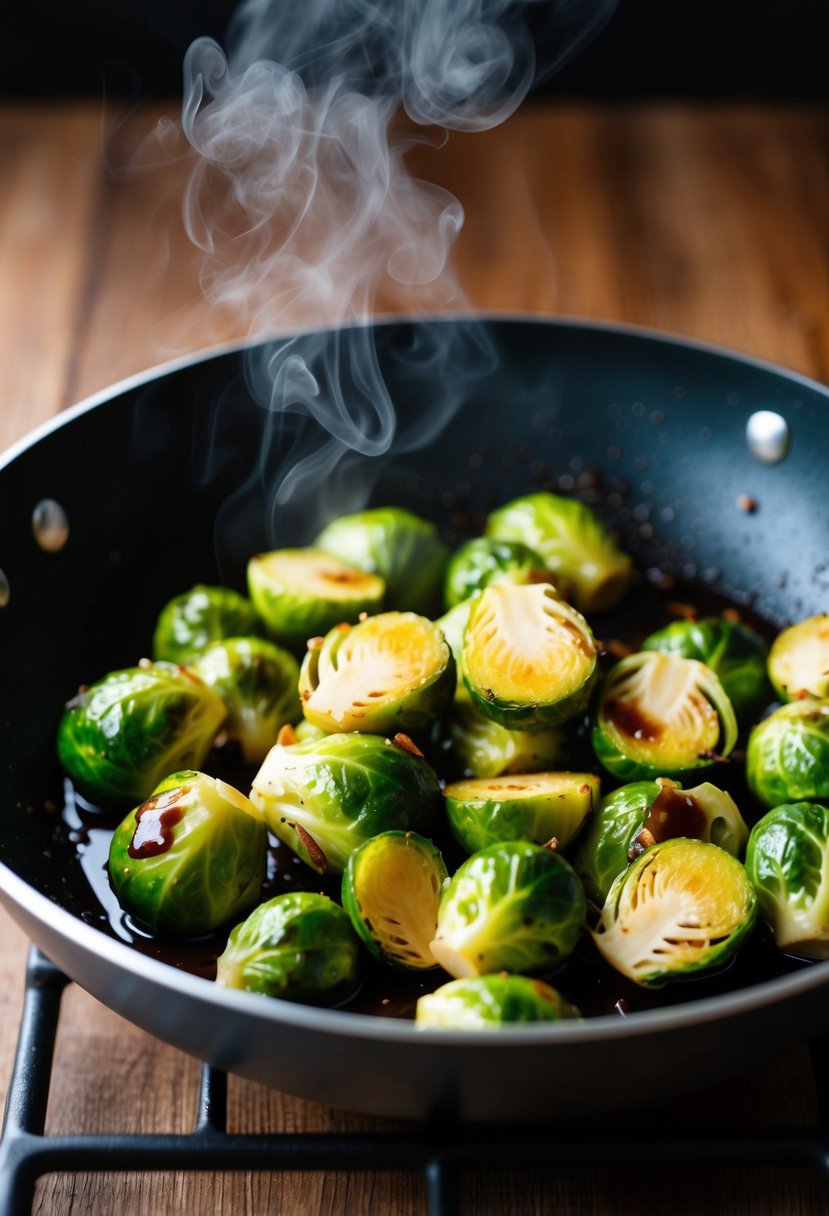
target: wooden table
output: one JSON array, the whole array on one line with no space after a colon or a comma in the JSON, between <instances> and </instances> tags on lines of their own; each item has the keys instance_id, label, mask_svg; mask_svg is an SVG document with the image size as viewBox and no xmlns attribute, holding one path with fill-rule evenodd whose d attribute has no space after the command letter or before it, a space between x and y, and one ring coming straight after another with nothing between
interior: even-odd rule
<instances>
[{"instance_id":1,"label":"wooden table","mask_svg":"<svg viewBox=\"0 0 829 1216\"><path fill-rule=\"evenodd\" d=\"M660 105L527 107L504 127L484 135L452 137L445 149L416 153L416 168L456 192L468 212L456 262L469 302L476 307L604 318L646 325L724 344L829 381L829 114L822 109ZM77 399L164 358L239 334L238 318L206 307L198 288L198 260L179 226L182 166L143 175L113 175L102 165L102 142L112 165L123 165L159 114L138 111L112 131L113 116L94 104L6 107L0 120L0 449ZM644 1144L630 1170L489 1175L465 1179L465 1212L629 1216L672 1210L673 1216L814 1215L822 1210L815 1181L807 1171L667 1172ZM70 988L66 1000L47 1130L186 1131L194 1105L199 1066ZM425 1203L421 1180L411 1175L110 1175L48 1176L38 1186L37 1211L134 1215L165 1212L420 1213ZM680 1104L682 1119L721 1127L797 1123L815 1118L815 1100L805 1049L799 1048L746 1082ZM231 1123L237 1131L389 1127L388 1123L329 1111L231 1078ZM27 942L4 914L0 918L0 1098L12 1066Z\"/></svg>"}]
</instances>

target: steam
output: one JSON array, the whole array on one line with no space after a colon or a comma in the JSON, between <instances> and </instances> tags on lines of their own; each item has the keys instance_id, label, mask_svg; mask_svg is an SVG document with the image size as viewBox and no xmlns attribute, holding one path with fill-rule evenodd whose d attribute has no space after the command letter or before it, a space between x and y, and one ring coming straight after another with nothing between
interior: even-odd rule
<instances>
[{"instance_id":1,"label":"steam","mask_svg":"<svg viewBox=\"0 0 829 1216\"><path fill-rule=\"evenodd\" d=\"M420 355L443 390L424 402L418 438L402 440L371 328L358 328L378 312L425 316L467 309L450 257L464 220L462 204L442 187L410 176L405 157L416 143L492 127L514 113L537 77L536 44L545 45L555 67L609 16L614 0L305 0L242 0L228 30L226 53L211 39L199 39L188 49L184 67L183 131L197 156L184 201L184 222L191 240L203 255L201 283L214 306L245 316L252 338L291 329L331 327L327 335L289 338L252 351L246 371L254 396L269 413L272 447L261 452L257 477L271 479L272 540L278 541L286 507L301 498L308 529L334 510L356 509L371 488L366 479L346 478L353 457L376 458L426 441L463 402L470 380L487 375L495 357L482 328L456 351L453 326L427 326L422 330ZM332 503L311 491L323 484Z\"/></svg>"}]
</instances>

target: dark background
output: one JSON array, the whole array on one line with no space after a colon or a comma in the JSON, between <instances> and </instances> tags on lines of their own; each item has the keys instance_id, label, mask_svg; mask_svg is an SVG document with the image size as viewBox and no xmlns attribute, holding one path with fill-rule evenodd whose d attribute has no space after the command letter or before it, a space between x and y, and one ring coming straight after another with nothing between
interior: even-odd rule
<instances>
[{"instance_id":1,"label":"dark background","mask_svg":"<svg viewBox=\"0 0 829 1216\"><path fill-rule=\"evenodd\" d=\"M825 99L829 90L829 0L620 0L616 12L591 46L541 90L554 96L607 98L674 97ZM127 97L172 96L180 94L182 54L196 36L208 33L221 41L233 0L5 0L6 43L0 93L15 97L78 95Z\"/></svg>"}]
</instances>

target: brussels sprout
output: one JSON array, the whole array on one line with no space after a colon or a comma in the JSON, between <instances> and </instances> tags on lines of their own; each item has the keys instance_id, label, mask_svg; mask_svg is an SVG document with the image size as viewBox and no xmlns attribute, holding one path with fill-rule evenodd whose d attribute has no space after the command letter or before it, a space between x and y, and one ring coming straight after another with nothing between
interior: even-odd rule
<instances>
[{"instance_id":1,"label":"brussels sprout","mask_svg":"<svg viewBox=\"0 0 829 1216\"><path fill-rule=\"evenodd\" d=\"M324 633L340 622L355 622L362 613L380 611L386 587L381 578L350 566L338 558L316 549L284 549L254 556L249 562L247 571L249 592L254 608L272 635L279 641L292 646L302 646L309 637Z\"/></svg>"},{"instance_id":2,"label":"brussels sprout","mask_svg":"<svg viewBox=\"0 0 829 1216\"><path fill-rule=\"evenodd\" d=\"M496 844L468 858L450 881L441 901L436 938L431 944L432 953L442 967L457 979L505 970L520 973L552 969L568 957L579 939L586 915L586 902L582 886L569 863L559 854L529 842L517 841Z\"/></svg>"},{"instance_id":3,"label":"brussels sprout","mask_svg":"<svg viewBox=\"0 0 829 1216\"><path fill-rule=\"evenodd\" d=\"M301 742L316 741L326 737L329 733L306 719L303 718L296 726L294 732L295 737L291 742Z\"/></svg>"},{"instance_id":4,"label":"brussels sprout","mask_svg":"<svg viewBox=\"0 0 829 1216\"><path fill-rule=\"evenodd\" d=\"M573 862L590 898L600 905L604 903L613 880L650 845L675 837L689 837L711 842L739 858L748 837L748 829L731 795L706 782L691 789L683 790L667 777L653 781L641 781L622 786L603 799L582 837Z\"/></svg>"},{"instance_id":5,"label":"brussels sprout","mask_svg":"<svg viewBox=\"0 0 829 1216\"><path fill-rule=\"evenodd\" d=\"M712 843L686 838L672 838L649 848L613 881L593 939L601 954L617 971L644 987L659 987L669 981L723 965L753 929L756 913L756 897L741 862Z\"/></svg>"},{"instance_id":6,"label":"brussels sprout","mask_svg":"<svg viewBox=\"0 0 829 1216\"><path fill-rule=\"evenodd\" d=\"M614 607L626 590L632 578L632 560L616 546L603 525L589 508L578 501L542 491L512 501L490 515L485 533L491 538L521 541L539 554L545 566L572 589L572 600L586 614Z\"/></svg>"},{"instance_id":7,"label":"brussels sprout","mask_svg":"<svg viewBox=\"0 0 829 1216\"><path fill-rule=\"evenodd\" d=\"M228 784L203 773L185 770L171 775L158 785L152 797L128 814L112 836L109 855L109 881L121 907L154 934L169 936L193 936L210 932L246 911L259 897L266 867L267 835L263 817L246 796Z\"/></svg>"},{"instance_id":8,"label":"brussels sprout","mask_svg":"<svg viewBox=\"0 0 829 1216\"><path fill-rule=\"evenodd\" d=\"M353 733L338 733L290 746L274 746L253 781L252 801L261 809L272 832L318 872L342 872L353 850L366 840L386 830L414 830L429 836L443 801L436 776L424 759L410 750L378 736Z\"/></svg>"},{"instance_id":9,"label":"brussels sprout","mask_svg":"<svg viewBox=\"0 0 829 1216\"><path fill-rule=\"evenodd\" d=\"M750 834L746 859L746 870L757 895L760 915L772 926L776 943L780 948L808 958L829 959L829 808L816 803L798 802L780 805L771 810L755 825Z\"/></svg>"},{"instance_id":10,"label":"brussels sprout","mask_svg":"<svg viewBox=\"0 0 829 1216\"><path fill-rule=\"evenodd\" d=\"M788 701L808 695L820 699L829 698L829 614L824 613L809 618L784 630L773 643L768 660L768 672L776 692L782 701Z\"/></svg>"},{"instance_id":11,"label":"brussels sprout","mask_svg":"<svg viewBox=\"0 0 829 1216\"><path fill-rule=\"evenodd\" d=\"M517 586L504 584L488 587L473 601L464 637L463 676L474 706L487 716L511 729L534 730L547 729L585 710L597 672L597 647L588 623L547 584Z\"/></svg>"},{"instance_id":12,"label":"brussels sprout","mask_svg":"<svg viewBox=\"0 0 829 1216\"><path fill-rule=\"evenodd\" d=\"M457 679L456 698L465 700L469 698L463 679L463 645L465 632L473 602L477 597L473 596L454 607L434 622L441 631L452 652L456 666Z\"/></svg>"},{"instance_id":13,"label":"brussels sprout","mask_svg":"<svg viewBox=\"0 0 829 1216\"><path fill-rule=\"evenodd\" d=\"M428 840L412 832L390 831L381 833L359 846L350 856L342 881L342 903L359 937L375 956L395 966L410 970L433 969L437 964L428 946L435 936L441 892L448 881L448 872L438 849Z\"/></svg>"},{"instance_id":14,"label":"brussels sprout","mask_svg":"<svg viewBox=\"0 0 829 1216\"><path fill-rule=\"evenodd\" d=\"M447 609L451 609L487 586L499 583L521 584L552 581L541 557L521 542L481 537L466 542L450 557L447 567L444 588L444 599Z\"/></svg>"},{"instance_id":15,"label":"brussels sprout","mask_svg":"<svg viewBox=\"0 0 829 1216\"><path fill-rule=\"evenodd\" d=\"M746 752L746 778L751 791L767 808L798 800L817 801L829 799L829 701L808 698L783 705L754 728L749 735Z\"/></svg>"},{"instance_id":16,"label":"brussels sprout","mask_svg":"<svg viewBox=\"0 0 829 1216\"><path fill-rule=\"evenodd\" d=\"M600 794L600 779L589 773L543 772L541 773L468 780L447 785L444 790L449 823L456 838L469 853L474 853L498 842L525 840L544 846L555 840L557 847L563 848L574 838Z\"/></svg>"},{"instance_id":17,"label":"brussels sprout","mask_svg":"<svg viewBox=\"0 0 829 1216\"><path fill-rule=\"evenodd\" d=\"M328 633L321 643L310 645L301 668L299 690L306 719L327 731L361 731L369 733L421 732L427 729L450 705L457 685L453 654L436 624L413 613L390 612L367 618L355 626L340 625Z\"/></svg>"},{"instance_id":18,"label":"brussels sprout","mask_svg":"<svg viewBox=\"0 0 829 1216\"><path fill-rule=\"evenodd\" d=\"M157 660L166 660L176 663L186 663L190 657L214 641L237 636L249 636L260 632L260 625L252 604L236 591L223 587L198 584L189 591L171 599L161 611L156 624L153 641L153 657Z\"/></svg>"},{"instance_id":19,"label":"brussels sprout","mask_svg":"<svg viewBox=\"0 0 829 1216\"><path fill-rule=\"evenodd\" d=\"M191 661L190 668L222 698L227 710L223 731L229 739L240 743L244 760L248 763L261 763L274 741L281 725L298 721L302 714L298 691L299 666L293 655L264 639L239 637L213 643Z\"/></svg>"},{"instance_id":20,"label":"brussels sprout","mask_svg":"<svg viewBox=\"0 0 829 1216\"><path fill-rule=\"evenodd\" d=\"M440 539L434 525L403 508L380 507L341 517L328 525L316 539L315 546L336 556L361 570L381 576L386 586L386 606L430 615L439 609L441 588L448 551Z\"/></svg>"},{"instance_id":21,"label":"brussels sprout","mask_svg":"<svg viewBox=\"0 0 829 1216\"><path fill-rule=\"evenodd\" d=\"M717 677L701 662L645 650L622 659L609 673L603 684L592 734L593 749L604 768L623 781L664 775L678 778L728 755L736 743L737 727L733 709Z\"/></svg>"},{"instance_id":22,"label":"brussels sprout","mask_svg":"<svg viewBox=\"0 0 829 1216\"><path fill-rule=\"evenodd\" d=\"M216 982L222 986L304 1003L335 1005L348 998L357 986L359 946L347 915L337 904L322 894L296 892L278 896L257 907L244 922L232 929L225 952L218 959Z\"/></svg>"},{"instance_id":23,"label":"brussels sprout","mask_svg":"<svg viewBox=\"0 0 829 1216\"><path fill-rule=\"evenodd\" d=\"M57 743L59 761L83 795L98 803L138 802L147 798L165 775L183 768L201 767L227 711L218 694L188 669L164 662L111 672L70 701L59 725Z\"/></svg>"},{"instance_id":24,"label":"brussels sprout","mask_svg":"<svg viewBox=\"0 0 829 1216\"><path fill-rule=\"evenodd\" d=\"M517 975L500 974L453 980L434 991L419 998L416 1008L415 1025L420 1028L492 1031L518 1023L555 1021L581 1018L578 1009L565 1000L556 990L541 980Z\"/></svg>"},{"instance_id":25,"label":"brussels sprout","mask_svg":"<svg viewBox=\"0 0 829 1216\"><path fill-rule=\"evenodd\" d=\"M741 623L717 617L709 617L698 620L677 620L649 636L642 645L641 650L656 651L702 662L718 677L738 717L743 718L752 714L769 698L770 691L766 671L767 645L757 633Z\"/></svg>"},{"instance_id":26,"label":"brussels sprout","mask_svg":"<svg viewBox=\"0 0 829 1216\"><path fill-rule=\"evenodd\" d=\"M527 773L555 769L565 764L570 750L569 734L563 726L552 727L546 730L533 732L510 730L478 712L468 699L456 698L449 712L435 727L432 744L442 760L437 766L443 774L444 766L455 775L479 778L492 778L507 773Z\"/></svg>"}]
</instances>

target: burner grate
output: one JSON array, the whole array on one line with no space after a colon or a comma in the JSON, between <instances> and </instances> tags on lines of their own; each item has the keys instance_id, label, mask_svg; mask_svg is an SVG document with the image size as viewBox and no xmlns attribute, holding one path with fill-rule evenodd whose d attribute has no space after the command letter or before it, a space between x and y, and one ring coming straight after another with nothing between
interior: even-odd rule
<instances>
[{"instance_id":1,"label":"burner grate","mask_svg":"<svg viewBox=\"0 0 829 1216\"><path fill-rule=\"evenodd\" d=\"M151 1168L155 1170L367 1170L422 1169L426 1181L428 1216L451 1216L460 1206L460 1172L466 1168L490 1169L628 1165L641 1142L641 1130L602 1132L580 1129L437 1125L399 1133L302 1133L236 1134L227 1132L227 1074L207 1065L203 1066L194 1131L184 1134L135 1134L45 1135L45 1121L62 994L70 980L33 946L29 957L25 997L13 1077L8 1091L0 1154L0 1216L18 1216L31 1211L37 1179L50 1172L107 1172ZM811 1054L820 1106L820 1122L816 1127L721 1131L706 1134L648 1129L648 1141L663 1166L812 1167L818 1171L829 1197L829 1038L812 1045Z\"/></svg>"}]
</instances>

